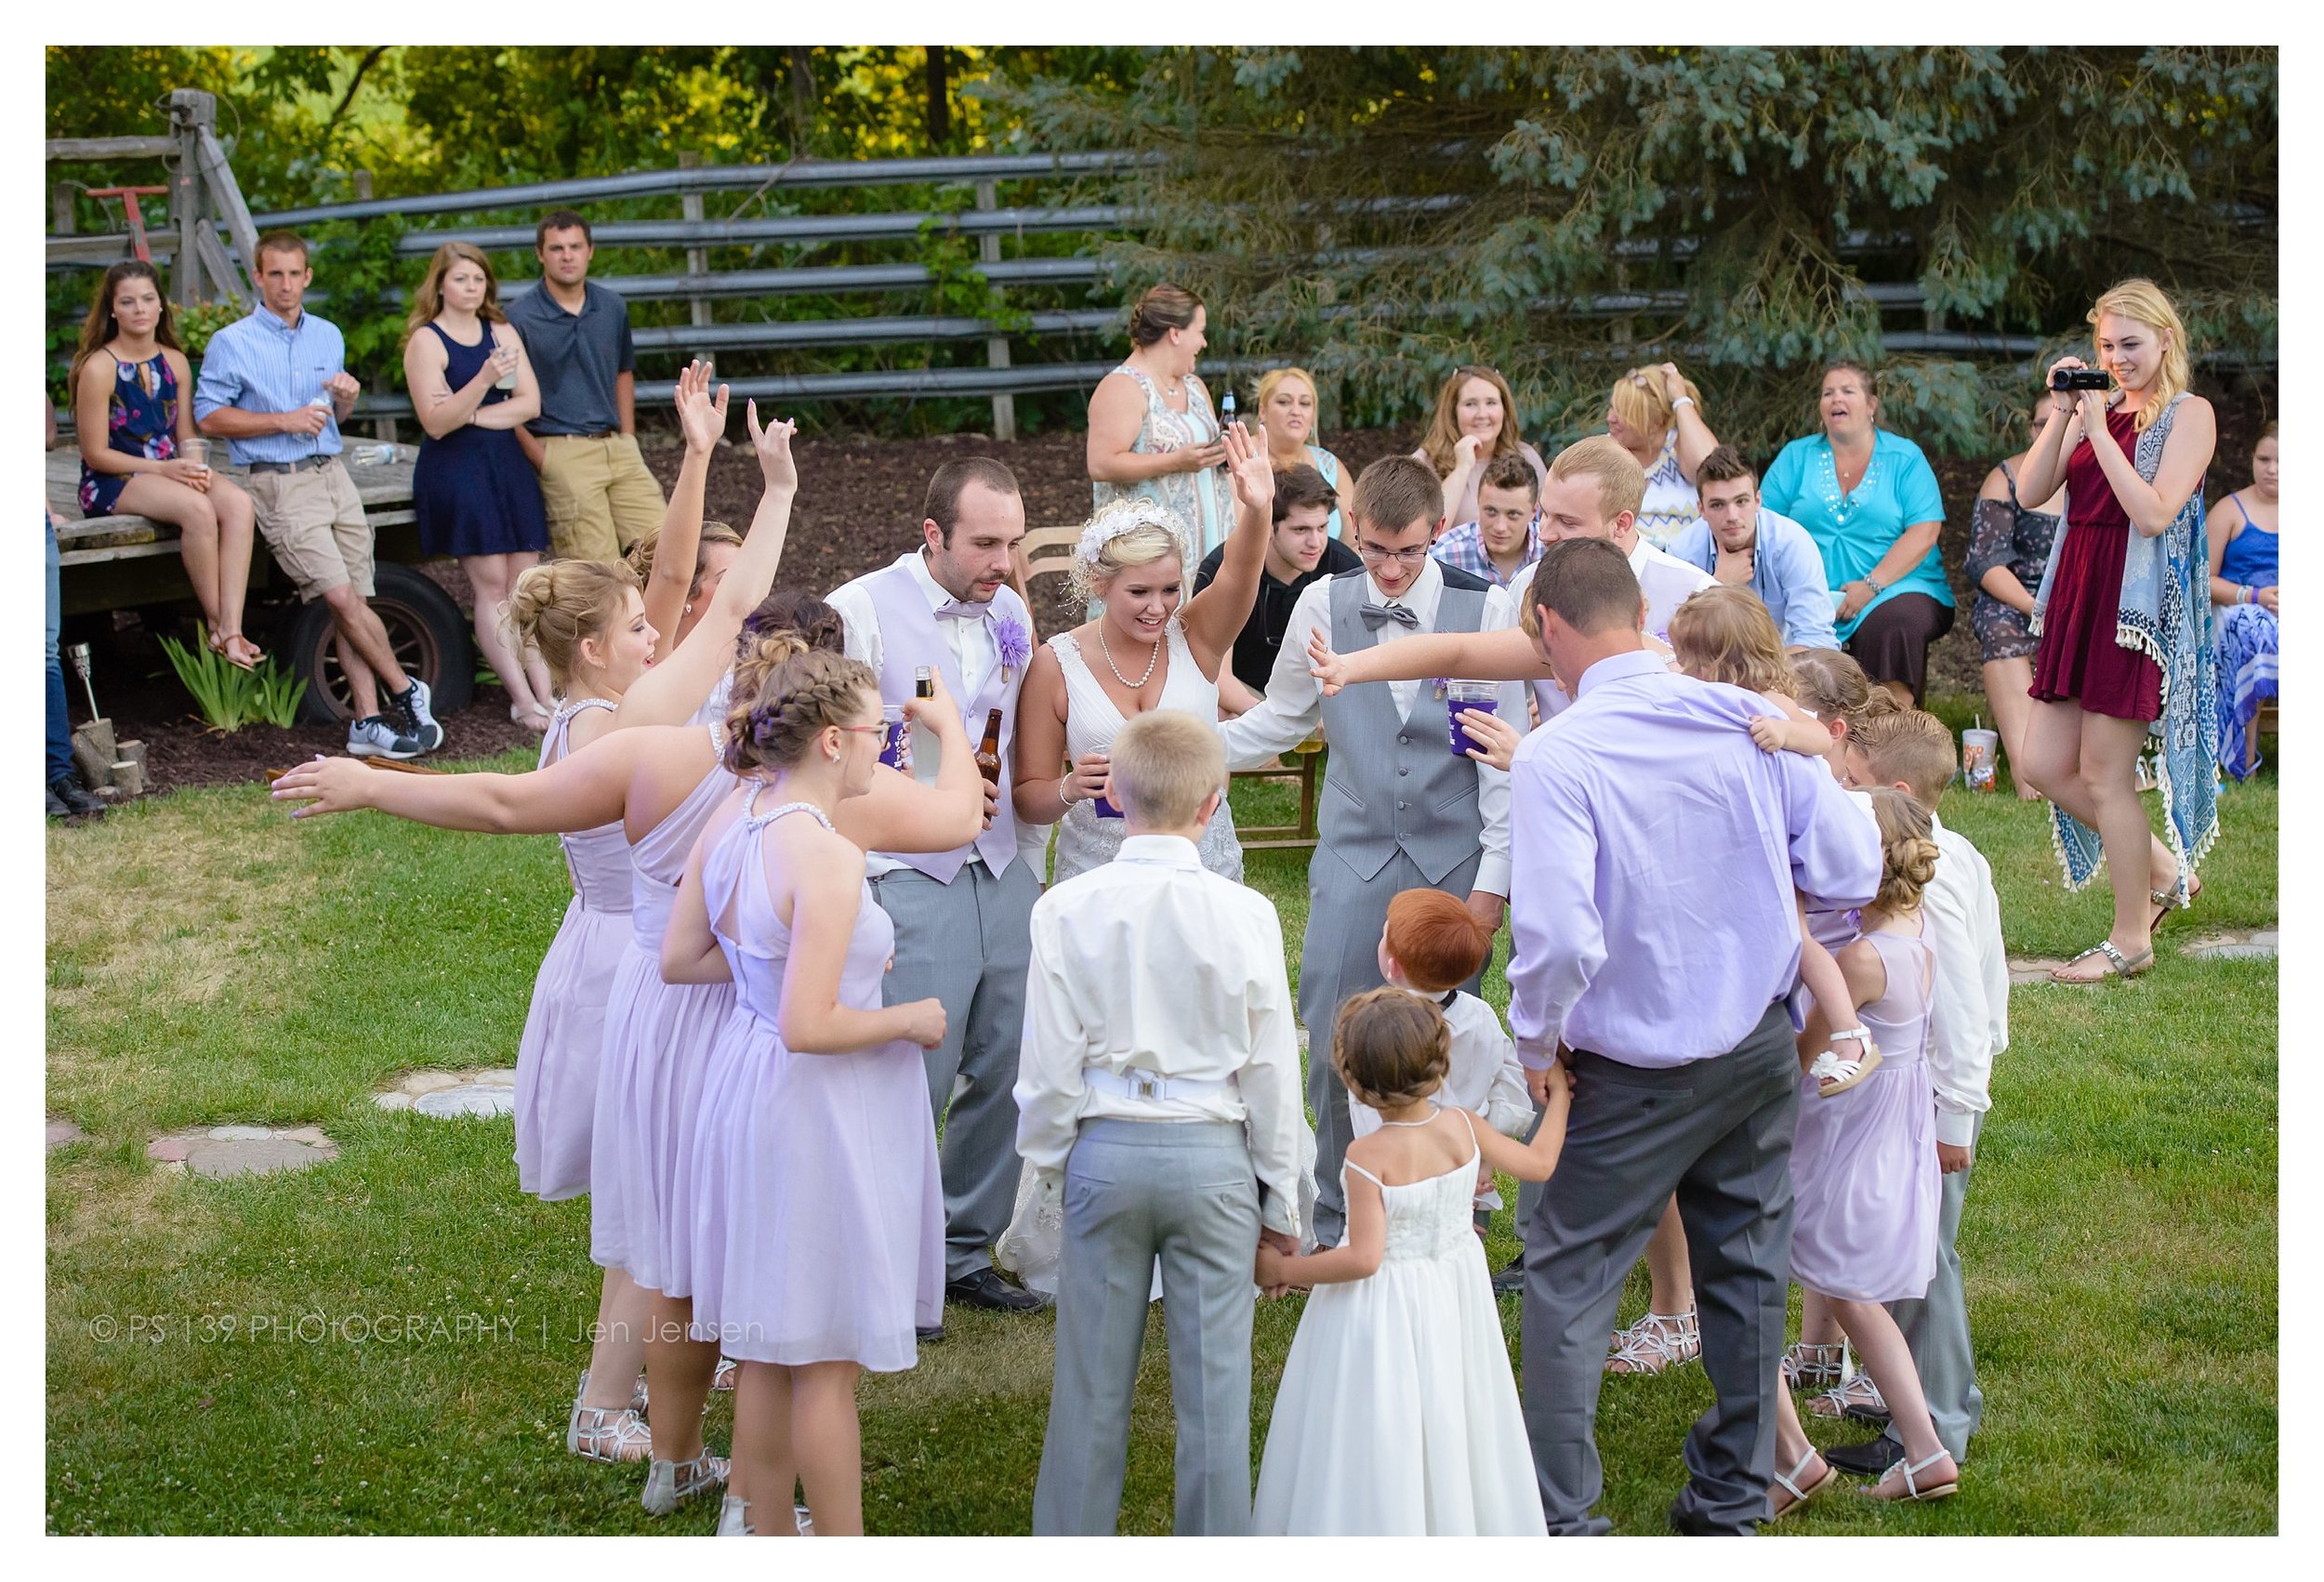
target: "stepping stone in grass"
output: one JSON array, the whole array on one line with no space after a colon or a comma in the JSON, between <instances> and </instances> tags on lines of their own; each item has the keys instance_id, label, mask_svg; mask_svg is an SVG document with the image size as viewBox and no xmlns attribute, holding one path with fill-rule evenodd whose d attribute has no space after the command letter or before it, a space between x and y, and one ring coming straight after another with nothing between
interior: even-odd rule
<instances>
[{"instance_id":1,"label":"stepping stone in grass","mask_svg":"<svg viewBox=\"0 0 2324 1582\"><path fill-rule=\"evenodd\" d=\"M2209 936L2185 946L2183 955L2207 959L2273 958L2278 954L2279 932L2274 929Z\"/></svg>"},{"instance_id":2,"label":"stepping stone in grass","mask_svg":"<svg viewBox=\"0 0 2324 1582\"><path fill-rule=\"evenodd\" d=\"M86 1139L87 1135L73 1122L69 1119L51 1118L46 1124L46 1150L53 1151Z\"/></svg>"},{"instance_id":3,"label":"stepping stone in grass","mask_svg":"<svg viewBox=\"0 0 2324 1582\"><path fill-rule=\"evenodd\" d=\"M166 1170L214 1179L305 1168L337 1157L337 1149L318 1127L271 1128L243 1126L223 1126L215 1127L193 1128L156 1138L147 1144L146 1155Z\"/></svg>"},{"instance_id":4,"label":"stepping stone in grass","mask_svg":"<svg viewBox=\"0 0 2324 1582\"><path fill-rule=\"evenodd\" d=\"M420 1096L413 1105L420 1114L438 1118L464 1116L499 1116L512 1114L514 1105L512 1087L476 1084L438 1090Z\"/></svg>"}]
</instances>

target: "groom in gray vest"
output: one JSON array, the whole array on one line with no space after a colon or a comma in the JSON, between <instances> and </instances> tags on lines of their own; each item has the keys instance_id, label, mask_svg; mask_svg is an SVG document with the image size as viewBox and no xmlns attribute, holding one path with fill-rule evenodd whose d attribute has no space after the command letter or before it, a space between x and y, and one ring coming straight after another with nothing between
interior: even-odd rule
<instances>
[{"instance_id":1,"label":"groom in gray vest","mask_svg":"<svg viewBox=\"0 0 2324 1582\"><path fill-rule=\"evenodd\" d=\"M1353 493L1353 534L1361 569L1309 584L1295 605L1265 695L1256 707L1221 727L1231 768L1261 767L1322 726L1329 751L1318 813L1320 843L1309 864L1310 906L1300 972L1298 1011L1309 1033L1308 1097L1316 1116L1316 1233L1323 1246L1336 1245L1345 1232L1340 1167L1352 1135L1346 1090L1330 1064L1328 1043L1340 1002L1383 982L1377 961L1390 900L1404 889L1436 888L1461 898L1487 928L1499 928L1509 888L1507 775L1454 753L1442 683L1406 681L1348 688L1323 699L1309 668L1308 638L1320 628L1337 652L1348 653L1412 635L1502 629L1515 625L1515 609L1504 589L1431 558L1430 547L1444 517L1441 486L1432 468L1416 459L1396 455L1366 468ZM1521 682L1497 688L1497 706L1503 718L1522 718L1525 703Z\"/></svg>"},{"instance_id":2,"label":"groom in gray vest","mask_svg":"<svg viewBox=\"0 0 2324 1582\"><path fill-rule=\"evenodd\" d=\"M945 1212L947 1299L986 1308L1026 1312L1047 1304L999 1277L988 1251L1010 1219L1018 1179L1016 1080L1034 906L1049 830L1014 820L1010 791L1015 707L1034 639L1028 609L1008 584L1013 553L1025 533L1023 502L1015 476L997 460L971 457L944 464L932 476L925 500L922 546L827 596L846 625L845 651L877 673L884 704L902 704L914 696L917 667L936 669L959 706L969 740L981 742L993 711L998 710L1000 781L983 833L967 847L938 854L868 854L872 892L895 927L894 966L885 980L885 1004L933 997L945 1008L946 1040L926 1053L931 1106L942 1127L941 1167ZM936 771L932 755L922 751L915 763L925 778Z\"/></svg>"}]
</instances>

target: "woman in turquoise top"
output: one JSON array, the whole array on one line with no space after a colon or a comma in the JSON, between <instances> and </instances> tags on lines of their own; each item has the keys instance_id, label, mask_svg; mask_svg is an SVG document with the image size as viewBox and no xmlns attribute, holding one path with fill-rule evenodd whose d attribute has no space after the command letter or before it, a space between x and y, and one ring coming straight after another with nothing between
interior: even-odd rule
<instances>
[{"instance_id":1,"label":"woman in turquoise top","mask_svg":"<svg viewBox=\"0 0 2324 1582\"><path fill-rule=\"evenodd\" d=\"M1876 427L1879 403L1872 376L1858 364L1841 361L1827 367L1819 402L1825 433L1794 440L1783 449L1763 478L1762 505L1803 525L1816 544L1836 598L1835 626L1843 649L1903 703L1918 705L1924 691L1927 648L1951 628L1956 609L1937 546L1944 513L1937 480L1917 443Z\"/></svg>"},{"instance_id":2,"label":"woman in turquoise top","mask_svg":"<svg viewBox=\"0 0 2324 1582\"><path fill-rule=\"evenodd\" d=\"M1351 498L1352 484L1339 457L1313 441L1317 418L1317 394L1313 376L1301 367L1288 366L1262 374L1256 389L1261 421L1268 440L1274 470L1283 474L1301 466L1313 467L1333 492L1335 503L1325 524L1329 539L1348 541L1343 532L1343 513Z\"/></svg>"}]
</instances>

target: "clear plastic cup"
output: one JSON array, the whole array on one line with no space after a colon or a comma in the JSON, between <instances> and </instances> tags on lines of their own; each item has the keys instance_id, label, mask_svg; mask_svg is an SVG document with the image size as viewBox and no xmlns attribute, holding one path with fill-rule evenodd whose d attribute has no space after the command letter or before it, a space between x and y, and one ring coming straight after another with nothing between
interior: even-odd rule
<instances>
[{"instance_id":1,"label":"clear plastic cup","mask_svg":"<svg viewBox=\"0 0 2324 1582\"><path fill-rule=\"evenodd\" d=\"M210 469L207 458L207 446L205 438L195 436L178 442L178 455L207 474Z\"/></svg>"},{"instance_id":2,"label":"clear plastic cup","mask_svg":"<svg viewBox=\"0 0 2324 1582\"><path fill-rule=\"evenodd\" d=\"M1463 711L1472 709L1481 713L1498 715L1498 701L1496 683L1470 680L1449 680L1446 689L1449 745L1452 756L1465 758L1472 747L1483 751L1483 745L1469 735L1459 718Z\"/></svg>"}]
</instances>

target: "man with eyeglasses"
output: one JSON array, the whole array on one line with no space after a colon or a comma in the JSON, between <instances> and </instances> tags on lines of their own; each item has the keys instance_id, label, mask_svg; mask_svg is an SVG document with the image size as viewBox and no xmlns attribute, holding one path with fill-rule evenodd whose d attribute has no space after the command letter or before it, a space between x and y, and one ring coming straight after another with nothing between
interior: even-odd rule
<instances>
[{"instance_id":1,"label":"man with eyeglasses","mask_svg":"<svg viewBox=\"0 0 2324 1582\"><path fill-rule=\"evenodd\" d=\"M1434 888L1461 898L1488 929L1499 927L1509 889L1507 774L1452 750L1444 684L1416 680L1321 695L1307 657L1310 638L1321 632L1341 652L1394 644L1423 634L1494 631L1512 627L1517 612L1507 591L1430 556L1444 508L1441 485L1428 464L1401 456L1376 461L1357 481L1351 515L1360 569L1312 582L1299 597L1262 700L1221 729L1231 768L1261 766L1322 726L1329 750L1319 810L1320 840L1309 869L1310 909L1301 961L1299 1011L1312 1037L1307 1097L1317 1117L1315 1232L1323 1245L1335 1245L1345 1232L1340 1166L1352 1134L1348 1095L1327 1059L1328 1041L1340 1005L1351 995L1381 986L1378 952L1389 902L1405 889ZM1494 705L1505 718L1523 713L1524 690L1512 682L1495 688Z\"/></svg>"},{"instance_id":2,"label":"man with eyeglasses","mask_svg":"<svg viewBox=\"0 0 2324 1582\"><path fill-rule=\"evenodd\" d=\"M1220 677L1221 705L1229 715L1240 715L1256 705L1267 687L1298 600L1307 587L1318 579L1358 569L1361 563L1354 551L1328 535L1328 521L1337 503L1336 493L1316 468L1305 465L1276 472L1272 530L1259 597L1235 643L1228 670ZM1217 575L1226 549L1223 544L1205 558L1197 571L1194 592L1199 594Z\"/></svg>"}]
</instances>

